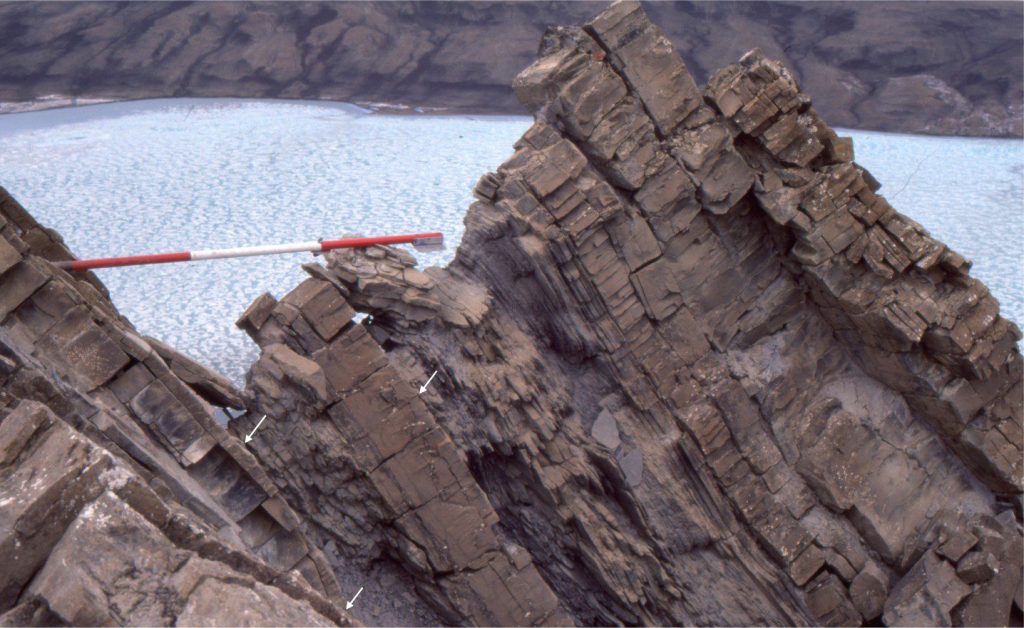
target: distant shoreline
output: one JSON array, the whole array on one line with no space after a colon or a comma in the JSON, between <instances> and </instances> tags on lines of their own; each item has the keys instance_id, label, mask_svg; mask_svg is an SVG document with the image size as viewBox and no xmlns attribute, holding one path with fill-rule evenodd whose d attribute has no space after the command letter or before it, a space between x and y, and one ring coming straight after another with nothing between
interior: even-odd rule
<instances>
[{"instance_id":1,"label":"distant shoreline","mask_svg":"<svg viewBox=\"0 0 1024 628\"><path fill-rule=\"evenodd\" d=\"M86 98L67 97L54 95L27 101L0 102L0 115L41 111L52 109L80 107L115 102L120 99Z\"/></svg>"},{"instance_id":2,"label":"distant shoreline","mask_svg":"<svg viewBox=\"0 0 1024 628\"><path fill-rule=\"evenodd\" d=\"M105 104L154 100L185 99L236 100L256 100L279 101L302 103L325 103L351 105L375 113L386 115L531 115L524 109L513 109L506 107L485 108L457 106L438 107L401 103L397 103L308 98L265 97L259 96L186 96L174 97L163 96L92 98L49 95L44 97L26 101L0 101L0 115L37 112L58 109L66 109L86 107Z\"/></svg>"},{"instance_id":3,"label":"distant shoreline","mask_svg":"<svg viewBox=\"0 0 1024 628\"><path fill-rule=\"evenodd\" d=\"M87 108L95 106L122 103L138 103L161 100L181 100L272 101L356 107L369 113L387 116L516 116L531 117L525 109L515 110L505 107L482 108L461 106L437 107L398 103L336 100L332 99L239 96L164 96L129 98L91 98L49 95L28 101L0 101L0 117L13 114ZM887 134L988 139L1024 140L1021 135L960 135L923 130L914 132L885 129L837 125L836 128Z\"/></svg>"},{"instance_id":4,"label":"distant shoreline","mask_svg":"<svg viewBox=\"0 0 1024 628\"><path fill-rule=\"evenodd\" d=\"M268 0L252 7L239 3L0 2L0 17L12 35L0 39L0 107L25 111L71 105L71 101L120 100L166 97L252 97L344 101L396 115L528 115L511 86L517 75L535 62L549 25L587 23L609 2L411 2L305 3ZM785 65L826 124L862 130L955 137L1024 137L1024 59L1023 50L1024 2L841 2L776 0L772 2L644 2L699 87L754 48Z\"/></svg>"}]
</instances>

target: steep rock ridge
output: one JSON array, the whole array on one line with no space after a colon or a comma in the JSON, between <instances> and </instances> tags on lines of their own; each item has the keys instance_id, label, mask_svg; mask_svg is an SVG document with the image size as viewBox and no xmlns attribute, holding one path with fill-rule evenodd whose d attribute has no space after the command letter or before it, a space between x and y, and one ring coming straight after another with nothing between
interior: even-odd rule
<instances>
[{"instance_id":1,"label":"steep rock ridge","mask_svg":"<svg viewBox=\"0 0 1024 628\"><path fill-rule=\"evenodd\" d=\"M382 2L326 3L305 2L213 3L159 2L133 3L75 2L58 4L0 2L0 110L88 103L98 98L138 98L192 96L306 98L392 103L478 112L522 112L509 83L519 70L533 61L537 41L548 24L580 23L604 8L597 2ZM786 63L816 100L817 108L831 123L848 127L917 133L1020 136L1023 130L1024 12L1018 2L920 2L652 2L648 8L686 58L694 75L701 81L755 45Z\"/></svg>"},{"instance_id":2,"label":"steep rock ridge","mask_svg":"<svg viewBox=\"0 0 1024 628\"><path fill-rule=\"evenodd\" d=\"M316 538L345 573L362 572L380 589L382 577L396 582L386 588L388 596L405 596L411 603L433 607L443 622L488 625L571 624L531 561L530 553L494 532L497 516L454 445L415 390L389 363L382 349L361 325L352 324L353 311L336 282L315 277L308 279L278 303L267 294L251 306L239 322L262 347L261 358L252 368L248 386L257 406L270 417L253 449L292 503L296 503ZM372 562L390 561L383 570L370 570ZM387 623L391 618L377 616L372 623ZM236 431L249 422L234 422Z\"/></svg>"},{"instance_id":3,"label":"steep rock ridge","mask_svg":"<svg viewBox=\"0 0 1024 628\"><path fill-rule=\"evenodd\" d=\"M113 308L102 285L92 274L71 276L45 261L72 258L57 234L38 225L8 193L0 187L0 406L0 542L5 566L0 572L0 624L135 624L237 623L243 620L271 624L349 624L351 619L335 605L341 599L338 583L321 552L296 528L299 520L250 453L214 419L224 412L209 404L240 407L243 399L226 381L168 347L145 340Z\"/></svg>"},{"instance_id":4,"label":"steep rock ridge","mask_svg":"<svg viewBox=\"0 0 1024 628\"><path fill-rule=\"evenodd\" d=\"M634 2L617 2L582 28L550 29L537 60L513 84L537 120L505 164L479 180L460 249L449 268L417 270L410 255L387 247L329 254L327 267L307 265L311 277L279 302L265 294L238 321L263 348L246 385L276 444L254 450L307 521L309 536L332 544L331 563L364 569L383 558L408 573L403 594L430 603L446 620L562 621L551 598L579 624L1006 624L1021 609L1022 367L1017 326L999 316L997 301L968 273L969 263L886 203L876 180L854 162L852 143L829 130L787 69L754 51L712 77L702 92L669 41ZM256 413L231 423L238 435L252 429ZM437 369L439 375L422 395L415 388Z\"/></svg>"}]
</instances>

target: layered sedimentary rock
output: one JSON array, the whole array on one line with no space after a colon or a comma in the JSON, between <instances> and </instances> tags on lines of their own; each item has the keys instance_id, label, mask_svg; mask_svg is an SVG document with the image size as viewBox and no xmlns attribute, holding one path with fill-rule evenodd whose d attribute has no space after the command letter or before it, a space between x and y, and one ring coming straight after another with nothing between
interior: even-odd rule
<instances>
[{"instance_id":1,"label":"layered sedimentary rock","mask_svg":"<svg viewBox=\"0 0 1024 628\"><path fill-rule=\"evenodd\" d=\"M505 164L480 178L460 249L449 267L420 270L407 252L385 247L330 253L290 294L257 298L237 322L262 348L244 392L168 345L139 335L118 313L93 275L70 275L48 263L71 257L58 235L38 225L6 192L0 191L0 598L0 624L402 624L565 625L656 624L1001 625L1020 618L1022 581L1022 363L1017 326L999 316L998 302L969 273L969 263L888 204L876 179L855 163L852 143L828 128L787 68L754 50L699 86L668 40L634 2L618 2L582 27L552 28L544 35L539 59L516 78L515 91L537 119ZM340 606L361 587L367 589L349 614Z\"/></svg>"},{"instance_id":2,"label":"layered sedimentary rock","mask_svg":"<svg viewBox=\"0 0 1024 628\"><path fill-rule=\"evenodd\" d=\"M156 340L143 338L115 311L103 287L93 275L71 276L47 262L72 257L57 234L40 226L0 187L0 507L0 625L194 624L349 625L349 615L337 606L342 598L337 580L321 551L300 531L298 518L242 443L224 429L226 407L242 408L244 401L230 383Z\"/></svg>"},{"instance_id":3,"label":"layered sedimentary rock","mask_svg":"<svg viewBox=\"0 0 1024 628\"><path fill-rule=\"evenodd\" d=\"M1021 605L1022 367L1017 326L999 316L997 301L968 273L969 263L888 204L877 180L855 163L852 143L829 129L786 68L755 50L713 76L702 91L670 43L636 3L621 1L582 27L549 29L538 61L517 76L515 90L537 119L501 168L481 178L456 258L446 269L418 270L411 255L388 247L328 254L326 266L308 265L309 279L279 301L265 294L238 321L263 349L246 388L257 410L231 424L240 436L265 412L268 417L255 453L336 566L388 578L389 590L430 606L442 621L479 623L678 624L1006 624Z\"/></svg>"}]
</instances>

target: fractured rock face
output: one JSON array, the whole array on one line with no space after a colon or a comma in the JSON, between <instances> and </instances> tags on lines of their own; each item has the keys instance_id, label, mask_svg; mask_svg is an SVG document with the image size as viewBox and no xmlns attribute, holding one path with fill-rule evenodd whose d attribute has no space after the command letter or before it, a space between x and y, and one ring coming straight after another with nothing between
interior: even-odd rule
<instances>
[{"instance_id":1,"label":"fractured rock face","mask_svg":"<svg viewBox=\"0 0 1024 628\"><path fill-rule=\"evenodd\" d=\"M544 37L539 60L520 74L513 87L537 119L504 164L478 182L460 250L448 268L418 270L411 255L386 246L336 252L280 301L264 294L237 321L262 348L243 392L172 348L140 336L118 315L95 276L70 276L46 262L71 256L61 242L0 189L0 551L0 624L348 624L612 625L617 624L1007 624L1021 597L1022 402L1020 334L963 259L887 203L877 180L855 163L852 143L829 130L787 69L754 50L698 88L682 60L636 2L617 2L584 26L552 28ZM214 417L227 406L249 410L222 429ZM350 615L339 607L360 587L368 589ZM259 423L261 436L242 446Z\"/></svg>"},{"instance_id":2,"label":"fractured rock face","mask_svg":"<svg viewBox=\"0 0 1024 628\"><path fill-rule=\"evenodd\" d=\"M338 583L321 551L306 539L295 514L251 454L217 422L215 406L240 408L247 403L227 380L156 340L142 338L113 308L102 285L90 274L71 276L45 261L71 258L58 235L39 225L0 187L0 505L0 563L0 624L189 623L326 624L349 623L351 619L342 609ZM246 597L224 601L223 594L247 589Z\"/></svg>"},{"instance_id":3,"label":"fractured rock face","mask_svg":"<svg viewBox=\"0 0 1024 628\"><path fill-rule=\"evenodd\" d=\"M853 146L826 126L787 69L754 50L697 88L685 65L636 2L617 2L585 26L548 29L538 61L518 76L513 87L537 118L503 166L481 178L456 258L446 269L417 270L409 254L389 248L334 252L281 302L263 296L238 323L264 348L247 389L267 419L276 446L254 448L288 499L313 522L335 565L364 570L381 560L404 577L400 588L452 622L711 624L1007 623L1021 568L998 569L1021 540L1021 336L963 259L886 203L877 181L854 162ZM370 315L360 322L340 322L349 309ZM238 435L252 428L251 417L231 426ZM280 367L284 351L304 369ZM422 395L416 389L436 370L439 375Z\"/></svg>"},{"instance_id":4,"label":"fractured rock face","mask_svg":"<svg viewBox=\"0 0 1024 628\"><path fill-rule=\"evenodd\" d=\"M7 612L0 615L0 624L59 623L68 625L237 623L242 618L282 625L335 625L341 618L328 602L294 580L274 587L270 568L216 538L215 531L193 515L159 495L135 472L110 453L57 418L44 404L23 400L0 423L0 501L4 506L0 520L0 546L5 557L5 569L0 578L0 602Z\"/></svg>"},{"instance_id":5,"label":"fractured rock face","mask_svg":"<svg viewBox=\"0 0 1024 628\"><path fill-rule=\"evenodd\" d=\"M289 317L298 294L329 291L337 301L343 298L338 286L312 277L272 308L262 325L249 321L255 338L272 338L284 341L267 344L249 376L250 392L270 418L252 447L273 472L283 492L312 523L322 544L334 547L347 573L368 570L369 563L391 553L408 573L401 574L445 622L489 625L562 624L570 622L522 548L498 538L491 527L499 520L456 447L412 387L388 362L384 352L363 326L350 324L326 333L316 331L317 307L308 301ZM297 352L309 351L307 359Z\"/></svg>"}]
</instances>

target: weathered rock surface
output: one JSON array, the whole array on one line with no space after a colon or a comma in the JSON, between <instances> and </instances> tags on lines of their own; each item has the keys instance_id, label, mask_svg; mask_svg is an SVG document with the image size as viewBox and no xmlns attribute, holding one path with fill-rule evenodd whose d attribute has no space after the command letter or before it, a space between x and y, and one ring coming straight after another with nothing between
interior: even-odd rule
<instances>
[{"instance_id":1,"label":"weathered rock surface","mask_svg":"<svg viewBox=\"0 0 1024 628\"><path fill-rule=\"evenodd\" d=\"M40 107L78 99L201 96L314 98L446 108L450 110L522 112L509 85L513 77L533 60L538 40L548 25L584 22L605 6L594 2L405 2L120 3L84 2L54 4L0 2L0 100L9 103L44 98ZM818 111L834 125L893 131L966 135L1022 135L1024 90L1024 10L1014 2L775 2L652 2L647 8L685 57L699 82L755 45L786 64L815 98Z\"/></svg>"},{"instance_id":2,"label":"weathered rock surface","mask_svg":"<svg viewBox=\"0 0 1024 628\"><path fill-rule=\"evenodd\" d=\"M574 622L580 624L1008 624L1021 583L1022 369L1018 327L999 316L997 301L968 272L970 264L887 203L876 180L854 162L853 145L827 127L788 69L755 50L712 76L702 91L668 40L634 2L617 2L584 26L549 30L537 61L517 76L513 87L537 120L503 166L481 178L458 253L448 268L419 270L410 254L389 247L330 253L325 266L307 265L311 277L279 301L265 294L238 321L264 350L248 377L247 391L259 411L231 424L237 434L247 433L265 411L267 435L253 450L336 566L364 573L386 563L399 590L430 605L442 621L485 623ZM422 395L417 388L437 369L438 375Z\"/></svg>"},{"instance_id":3,"label":"weathered rock surface","mask_svg":"<svg viewBox=\"0 0 1024 628\"><path fill-rule=\"evenodd\" d=\"M337 579L320 550L297 528L297 516L250 453L214 419L217 409L206 400L236 408L245 402L227 381L158 341L142 339L114 309L102 285L91 274L71 276L45 261L71 258L58 235L40 226L0 187L0 556L0 624L275 625L331 625L351 623L350 617L337 606L342 600Z\"/></svg>"},{"instance_id":4,"label":"weathered rock surface","mask_svg":"<svg viewBox=\"0 0 1024 628\"><path fill-rule=\"evenodd\" d=\"M968 272L970 264L887 203L876 179L855 163L853 145L830 130L787 68L754 50L699 85L671 44L635 2L617 2L583 26L548 30L537 61L517 75L514 90L537 119L505 164L480 178L459 251L448 268L417 269L410 254L388 247L330 253L290 294L257 298L237 322L262 348L243 392L171 347L139 336L116 311L95 276L66 274L45 261L71 257L61 242L0 188L0 453L0 624L399 624L1004 625L1020 615L1022 579L1022 360L1017 326L999 316L998 302ZM367 589L350 615L340 607L360 586ZM225 407L248 409L222 429ZM265 414L257 439L242 444Z\"/></svg>"},{"instance_id":5,"label":"weathered rock surface","mask_svg":"<svg viewBox=\"0 0 1024 628\"><path fill-rule=\"evenodd\" d=\"M250 558L205 539L217 533L166 503L138 474L56 417L45 405L25 400L0 423L5 461L2 489L5 567L4 604L17 604L0 618L0 623L20 623L26 608L40 609L70 625L127 624L144 625L265 623L280 625L333 625L338 619L323 599L303 599L303 588L294 579L284 587L269 586L258 578L270 570Z\"/></svg>"}]
</instances>

